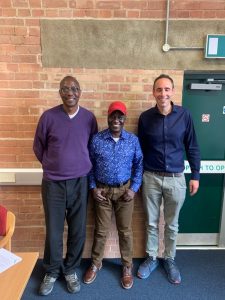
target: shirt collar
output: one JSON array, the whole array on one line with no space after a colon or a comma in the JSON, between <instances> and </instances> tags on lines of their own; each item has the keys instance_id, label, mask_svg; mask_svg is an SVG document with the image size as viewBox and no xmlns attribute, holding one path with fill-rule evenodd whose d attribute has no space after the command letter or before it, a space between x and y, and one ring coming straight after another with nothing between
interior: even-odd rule
<instances>
[{"instance_id":1,"label":"shirt collar","mask_svg":"<svg viewBox=\"0 0 225 300\"><path fill-rule=\"evenodd\" d=\"M178 110L178 109L177 105L174 105L173 101L171 101L172 109L170 114L174 113L175 111L175 114ZM160 110L159 112L158 108L156 104L154 108L155 112L156 113L161 115Z\"/></svg>"},{"instance_id":2,"label":"shirt collar","mask_svg":"<svg viewBox=\"0 0 225 300\"><path fill-rule=\"evenodd\" d=\"M107 139L112 138L112 136L110 132L109 127L105 132L104 138ZM121 132L120 138L125 139L127 138L128 134L123 128Z\"/></svg>"}]
</instances>

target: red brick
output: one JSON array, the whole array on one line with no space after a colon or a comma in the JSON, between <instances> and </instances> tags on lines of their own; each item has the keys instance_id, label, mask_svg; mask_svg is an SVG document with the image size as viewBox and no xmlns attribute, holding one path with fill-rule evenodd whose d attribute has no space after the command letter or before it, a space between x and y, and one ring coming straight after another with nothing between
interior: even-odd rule
<instances>
[{"instance_id":1,"label":"red brick","mask_svg":"<svg viewBox=\"0 0 225 300\"><path fill-rule=\"evenodd\" d=\"M216 17L218 18L225 19L225 10L221 11L216 11Z\"/></svg>"},{"instance_id":2,"label":"red brick","mask_svg":"<svg viewBox=\"0 0 225 300\"><path fill-rule=\"evenodd\" d=\"M35 18L31 19L26 19L25 21L25 25L28 26L40 26L40 20L38 19L33 19Z\"/></svg>"},{"instance_id":3,"label":"red brick","mask_svg":"<svg viewBox=\"0 0 225 300\"><path fill-rule=\"evenodd\" d=\"M123 99L127 101L128 100L136 100L136 94L129 93L125 93L123 96Z\"/></svg>"},{"instance_id":4,"label":"red brick","mask_svg":"<svg viewBox=\"0 0 225 300\"><path fill-rule=\"evenodd\" d=\"M98 13L98 18L112 18L113 14L113 11L111 10L100 10Z\"/></svg>"},{"instance_id":5,"label":"red brick","mask_svg":"<svg viewBox=\"0 0 225 300\"><path fill-rule=\"evenodd\" d=\"M70 1L69 2L69 7L72 8L76 8L76 1L74 0Z\"/></svg>"},{"instance_id":6,"label":"red brick","mask_svg":"<svg viewBox=\"0 0 225 300\"><path fill-rule=\"evenodd\" d=\"M127 75L126 80L126 82L138 82L139 80L140 79L136 76L128 77Z\"/></svg>"},{"instance_id":7,"label":"red brick","mask_svg":"<svg viewBox=\"0 0 225 300\"><path fill-rule=\"evenodd\" d=\"M0 73L0 80L13 80L15 76L13 73Z\"/></svg>"},{"instance_id":8,"label":"red brick","mask_svg":"<svg viewBox=\"0 0 225 300\"><path fill-rule=\"evenodd\" d=\"M156 1L148 1L148 9L151 10L161 10L165 11L166 9L166 1L164 0L158 0ZM173 2L170 4L171 6L172 9L172 4Z\"/></svg>"},{"instance_id":9,"label":"red brick","mask_svg":"<svg viewBox=\"0 0 225 300\"><path fill-rule=\"evenodd\" d=\"M204 1L199 3L199 9L204 10L223 10L225 9L225 5L224 1Z\"/></svg>"},{"instance_id":10,"label":"red brick","mask_svg":"<svg viewBox=\"0 0 225 300\"><path fill-rule=\"evenodd\" d=\"M203 17L206 18L216 18L216 12L212 10L208 10L207 12L207 10L203 12Z\"/></svg>"},{"instance_id":11,"label":"red brick","mask_svg":"<svg viewBox=\"0 0 225 300\"><path fill-rule=\"evenodd\" d=\"M18 17L27 17L31 16L31 10L29 9L18 9L18 14L17 12Z\"/></svg>"},{"instance_id":12,"label":"red brick","mask_svg":"<svg viewBox=\"0 0 225 300\"><path fill-rule=\"evenodd\" d=\"M25 161L33 162L35 158L34 154L30 155L26 154L28 155L18 155L17 157L18 161L27 162ZM32 138L33 137L33 133L29 134L24 134L24 137L28 137Z\"/></svg>"},{"instance_id":13,"label":"red brick","mask_svg":"<svg viewBox=\"0 0 225 300\"><path fill-rule=\"evenodd\" d=\"M9 82L4 80L5 81L1 80L3 81L0 81L0 88L8 88L9 86Z\"/></svg>"},{"instance_id":14,"label":"red brick","mask_svg":"<svg viewBox=\"0 0 225 300\"><path fill-rule=\"evenodd\" d=\"M119 91L119 85L117 84L109 84L108 86L108 90L111 91Z\"/></svg>"},{"instance_id":15,"label":"red brick","mask_svg":"<svg viewBox=\"0 0 225 300\"><path fill-rule=\"evenodd\" d=\"M37 58L36 55L15 55L12 57L12 61L16 63L35 63L37 62Z\"/></svg>"},{"instance_id":16,"label":"red brick","mask_svg":"<svg viewBox=\"0 0 225 300\"><path fill-rule=\"evenodd\" d=\"M40 37L32 36L27 36L26 38L25 36L24 43L24 44L31 45L39 45L40 43Z\"/></svg>"},{"instance_id":17,"label":"red brick","mask_svg":"<svg viewBox=\"0 0 225 300\"><path fill-rule=\"evenodd\" d=\"M0 90L0 97L5 98L15 98L16 93L15 93L14 89L13 91L11 90L3 91L5 90ZM0 116L1 118L1 114Z\"/></svg>"},{"instance_id":18,"label":"red brick","mask_svg":"<svg viewBox=\"0 0 225 300\"><path fill-rule=\"evenodd\" d=\"M16 72L18 72L19 68L18 64L12 63L8 64L7 65L7 71Z\"/></svg>"},{"instance_id":19,"label":"red brick","mask_svg":"<svg viewBox=\"0 0 225 300\"><path fill-rule=\"evenodd\" d=\"M201 8L201 3L200 3L201 1L188 0L184 1L185 0L181 1L183 0L179 1L175 1L171 2L171 9L182 10L200 10ZM205 8L205 3L204 6L203 11Z\"/></svg>"},{"instance_id":20,"label":"red brick","mask_svg":"<svg viewBox=\"0 0 225 300\"><path fill-rule=\"evenodd\" d=\"M132 0L134 1L122 1L122 7L126 9L147 9L148 5L148 2L146 1L138 1Z\"/></svg>"},{"instance_id":21,"label":"red brick","mask_svg":"<svg viewBox=\"0 0 225 300\"><path fill-rule=\"evenodd\" d=\"M76 5L76 8L81 9L93 9L94 7L94 1L92 0L93 1L81 0L77 0L75 1ZM71 4L72 5L74 5L73 0Z\"/></svg>"},{"instance_id":22,"label":"red brick","mask_svg":"<svg viewBox=\"0 0 225 300\"><path fill-rule=\"evenodd\" d=\"M37 91L27 90L29 91L23 91L17 90L16 92L15 90L16 97L21 98L37 98L39 96L39 92Z\"/></svg>"},{"instance_id":23,"label":"red brick","mask_svg":"<svg viewBox=\"0 0 225 300\"><path fill-rule=\"evenodd\" d=\"M32 9L31 11L31 15L34 17L43 17L45 14L45 10L43 9Z\"/></svg>"},{"instance_id":24,"label":"red brick","mask_svg":"<svg viewBox=\"0 0 225 300\"><path fill-rule=\"evenodd\" d=\"M23 26L24 24L24 20L18 18L14 19L13 17L13 19L9 18L8 19L4 18L5 19L0 19L0 25L4 25L4 26L8 25Z\"/></svg>"},{"instance_id":25,"label":"red brick","mask_svg":"<svg viewBox=\"0 0 225 300\"><path fill-rule=\"evenodd\" d=\"M18 45L14 48L16 48L16 53L19 54L39 54L41 53L41 49L40 45Z\"/></svg>"},{"instance_id":26,"label":"red brick","mask_svg":"<svg viewBox=\"0 0 225 300\"><path fill-rule=\"evenodd\" d=\"M0 55L0 62L8 62L6 63L11 62L11 56L7 55Z\"/></svg>"},{"instance_id":27,"label":"red brick","mask_svg":"<svg viewBox=\"0 0 225 300\"><path fill-rule=\"evenodd\" d=\"M15 27L15 35L20 35L25 36L27 33L27 27Z\"/></svg>"},{"instance_id":28,"label":"red brick","mask_svg":"<svg viewBox=\"0 0 225 300\"><path fill-rule=\"evenodd\" d=\"M122 75L103 75L102 80L104 82L124 82L124 76Z\"/></svg>"},{"instance_id":29,"label":"red brick","mask_svg":"<svg viewBox=\"0 0 225 300\"><path fill-rule=\"evenodd\" d=\"M50 9L46 10L45 14L47 18L48 17L59 17L59 10L57 9Z\"/></svg>"},{"instance_id":30,"label":"red brick","mask_svg":"<svg viewBox=\"0 0 225 300\"><path fill-rule=\"evenodd\" d=\"M12 0L13 7L28 7L28 0Z\"/></svg>"},{"instance_id":31,"label":"red brick","mask_svg":"<svg viewBox=\"0 0 225 300\"><path fill-rule=\"evenodd\" d=\"M40 75L40 79L43 80L48 80L48 74L45 74L41 73Z\"/></svg>"},{"instance_id":32,"label":"red brick","mask_svg":"<svg viewBox=\"0 0 225 300\"><path fill-rule=\"evenodd\" d=\"M142 101L146 101L147 99L147 95L145 94L140 94L140 93L136 95L136 100Z\"/></svg>"},{"instance_id":33,"label":"red brick","mask_svg":"<svg viewBox=\"0 0 225 300\"><path fill-rule=\"evenodd\" d=\"M16 129L14 124L0 124L1 126L1 131L11 131ZM7 151L8 152L3 152L6 151L7 148L3 147L0 147L0 153L3 154L8 153L6 154L11 154L11 153Z\"/></svg>"},{"instance_id":34,"label":"red brick","mask_svg":"<svg viewBox=\"0 0 225 300\"><path fill-rule=\"evenodd\" d=\"M11 0L1 0L1 7L11 7Z\"/></svg>"},{"instance_id":35,"label":"red brick","mask_svg":"<svg viewBox=\"0 0 225 300\"><path fill-rule=\"evenodd\" d=\"M16 147L7 148L1 147L0 150L0 154L6 154L6 153L10 155L17 155L21 153L21 149L19 147L15 148ZM9 130L7 131L14 131L15 129L15 127L12 123L9 127L9 124L6 130L4 129L5 131ZM2 128L4 128L4 124L1 124L1 131L2 130L3 130Z\"/></svg>"},{"instance_id":36,"label":"red brick","mask_svg":"<svg viewBox=\"0 0 225 300\"><path fill-rule=\"evenodd\" d=\"M13 35L14 33L14 28L12 27L7 27L9 26L5 27L7 26L4 27L0 27L0 35Z\"/></svg>"},{"instance_id":37,"label":"red brick","mask_svg":"<svg viewBox=\"0 0 225 300\"><path fill-rule=\"evenodd\" d=\"M16 16L17 11L15 10L17 9L10 9L12 8L9 9L5 8L7 9L2 9L2 16L5 17L12 17Z\"/></svg>"},{"instance_id":38,"label":"red brick","mask_svg":"<svg viewBox=\"0 0 225 300\"><path fill-rule=\"evenodd\" d=\"M140 17L143 18L158 18L160 19L165 18L165 12L160 10L154 10L152 11L148 10L144 11L144 10L140 12Z\"/></svg>"},{"instance_id":39,"label":"red brick","mask_svg":"<svg viewBox=\"0 0 225 300\"><path fill-rule=\"evenodd\" d=\"M116 18L125 18L126 16L126 10L116 10L113 12L113 16Z\"/></svg>"},{"instance_id":40,"label":"red brick","mask_svg":"<svg viewBox=\"0 0 225 300\"><path fill-rule=\"evenodd\" d=\"M48 8L61 8L65 7L66 9L67 5L67 1L65 0L53 0L55 1L49 0L43 0L42 3L43 7Z\"/></svg>"},{"instance_id":41,"label":"red brick","mask_svg":"<svg viewBox=\"0 0 225 300\"><path fill-rule=\"evenodd\" d=\"M23 36L11 36L10 39L10 43L17 45L19 45L24 44L25 40L25 37Z\"/></svg>"},{"instance_id":42,"label":"red brick","mask_svg":"<svg viewBox=\"0 0 225 300\"><path fill-rule=\"evenodd\" d=\"M121 84L120 87L120 91L130 91L131 90L131 86L128 84Z\"/></svg>"},{"instance_id":43,"label":"red brick","mask_svg":"<svg viewBox=\"0 0 225 300\"><path fill-rule=\"evenodd\" d=\"M102 94L98 93L88 92L82 92L82 99L100 99L102 98Z\"/></svg>"},{"instance_id":44,"label":"red brick","mask_svg":"<svg viewBox=\"0 0 225 300\"><path fill-rule=\"evenodd\" d=\"M81 9L77 9L73 11L73 17L82 18L83 18L87 15L85 15L85 11Z\"/></svg>"},{"instance_id":45,"label":"red brick","mask_svg":"<svg viewBox=\"0 0 225 300\"><path fill-rule=\"evenodd\" d=\"M104 93L103 95L103 99L108 100L116 100L121 99L123 98L123 94L121 93Z\"/></svg>"},{"instance_id":46,"label":"red brick","mask_svg":"<svg viewBox=\"0 0 225 300\"><path fill-rule=\"evenodd\" d=\"M184 11L184 10L180 11L177 11L177 17L180 18L189 18L190 14L190 11L188 10Z\"/></svg>"},{"instance_id":47,"label":"red brick","mask_svg":"<svg viewBox=\"0 0 225 300\"><path fill-rule=\"evenodd\" d=\"M127 17L130 18L139 18L140 16L140 11L127 11Z\"/></svg>"},{"instance_id":48,"label":"red brick","mask_svg":"<svg viewBox=\"0 0 225 300\"><path fill-rule=\"evenodd\" d=\"M15 81L10 81L9 84L9 88L15 89L19 88L17 89L31 89L32 87L32 81L23 81L25 80L21 81L17 80Z\"/></svg>"},{"instance_id":49,"label":"red brick","mask_svg":"<svg viewBox=\"0 0 225 300\"><path fill-rule=\"evenodd\" d=\"M195 11L190 11L189 14L190 18L202 18L203 16L204 11L197 10Z\"/></svg>"},{"instance_id":50,"label":"red brick","mask_svg":"<svg viewBox=\"0 0 225 300\"><path fill-rule=\"evenodd\" d=\"M59 17L67 18L71 19L69 18L72 18L73 14L73 11L70 9L65 10L64 8L64 10L60 10L59 13Z\"/></svg>"},{"instance_id":51,"label":"red brick","mask_svg":"<svg viewBox=\"0 0 225 300\"><path fill-rule=\"evenodd\" d=\"M33 81L33 88L36 89L44 89L45 86L44 82L37 81Z\"/></svg>"},{"instance_id":52,"label":"red brick","mask_svg":"<svg viewBox=\"0 0 225 300\"><path fill-rule=\"evenodd\" d=\"M36 7L34 8L41 8L42 4L42 0L29 0L30 7L32 8Z\"/></svg>"},{"instance_id":53,"label":"red brick","mask_svg":"<svg viewBox=\"0 0 225 300\"><path fill-rule=\"evenodd\" d=\"M11 44L11 37L7 35L2 35L0 40L0 44Z\"/></svg>"},{"instance_id":54,"label":"red brick","mask_svg":"<svg viewBox=\"0 0 225 300\"><path fill-rule=\"evenodd\" d=\"M0 154L0 161L3 162L8 162L6 163L11 162L16 162L16 155L11 155L3 154L5 155ZM1 133L0 131L0 135L1 137Z\"/></svg>"},{"instance_id":55,"label":"red brick","mask_svg":"<svg viewBox=\"0 0 225 300\"><path fill-rule=\"evenodd\" d=\"M97 18L98 14L98 10L87 10L89 9L85 10L85 15L86 17Z\"/></svg>"},{"instance_id":56,"label":"red brick","mask_svg":"<svg viewBox=\"0 0 225 300\"><path fill-rule=\"evenodd\" d=\"M120 9L120 1L97 1L96 4L96 8L99 9Z\"/></svg>"}]
</instances>

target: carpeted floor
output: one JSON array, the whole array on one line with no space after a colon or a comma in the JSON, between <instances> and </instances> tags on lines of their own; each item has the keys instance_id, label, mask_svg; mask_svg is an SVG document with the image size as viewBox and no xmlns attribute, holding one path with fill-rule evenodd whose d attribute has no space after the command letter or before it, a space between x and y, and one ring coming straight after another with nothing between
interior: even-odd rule
<instances>
[{"instance_id":1,"label":"carpeted floor","mask_svg":"<svg viewBox=\"0 0 225 300\"><path fill-rule=\"evenodd\" d=\"M53 292L45 298L49 300L64 300L71 299L94 300L161 300L167 299L172 300L225 300L225 250L178 250L176 260L181 272L183 282L179 285L174 285L169 283L162 266L155 270L148 279L142 280L136 277L136 271L142 259L134 259L134 272L135 276L133 289L125 290L120 285L121 268L120 259L104 259L103 266L96 279L92 284L88 285L81 283L81 291L77 294L71 294L67 292L65 280L62 278L56 281ZM37 294L38 289L40 282L44 276L44 272L42 268L42 262L40 259L37 263L23 295L22 300L32 300L44 298ZM91 260L83 259L80 268L76 271L81 279Z\"/></svg>"}]
</instances>

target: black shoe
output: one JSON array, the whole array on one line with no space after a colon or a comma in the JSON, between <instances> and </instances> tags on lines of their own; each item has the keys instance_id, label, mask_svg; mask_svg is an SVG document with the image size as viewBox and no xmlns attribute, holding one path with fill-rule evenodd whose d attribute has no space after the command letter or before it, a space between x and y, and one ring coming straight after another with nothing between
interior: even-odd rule
<instances>
[{"instance_id":1,"label":"black shoe","mask_svg":"<svg viewBox=\"0 0 225 300\"><path fill-rule=\"evenodd\" d=\"M65 279L67 283L67 288L70 293L76 293L80 291L80 283L76 273L72 273L74 274L66 275L65 274Z\"/></svg>"},{"instance_id":2,"label":"black shoe","mask_svg":"<svg viewBox=\"0 0 225 300\"><path fill-rule=\"evenodd\" d=\"M167 274L169 282L173 283L174 284L180 284L181 282L181 276L178 267L175 262L174 259L170 258L168 258L163 260L163 266Z\"/></svg>"},{"instance_id":3,"label":"black shoe","mask_svg":"<svg viewBox=\"0 0 225 300\"><path fill-rule=\"evenodd\" d=\"M51 277L50 275L46 274L40 286L39 290L39 294L43 296L49 295L52 291L53 290L54 284L57 278Z\"/></svg>"}]
</instances>

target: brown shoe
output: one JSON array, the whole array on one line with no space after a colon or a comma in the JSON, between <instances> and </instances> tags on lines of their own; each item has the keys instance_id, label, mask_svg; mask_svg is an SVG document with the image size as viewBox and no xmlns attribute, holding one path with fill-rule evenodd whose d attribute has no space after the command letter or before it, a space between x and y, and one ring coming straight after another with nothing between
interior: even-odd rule
<instances>
[{"instance_id":1,"label":"brown shoe","mask_svg":"<svg viewBox=\"0 0 225 300\"><path fill-rule=\"evenodd\" d=\"M88 284L92 283L96 278L97 274L97 272L101 269L102 265L101 263L99 267L98 267L92 263L90 267L87 270L84 276L84 280L83 278L84 283Z\"/></svg>"},{"instance_id":2,"label":"brown shoe","mask_svg":"<svg viewBox=\"0 0 225 300\"><path fill-rule=\"evenodd\" d=\"M123 288L128 289L130 289L133 285L133 279L132 270L132 266L123 266L123 272L121 280L121 285L122 283Z\"/></svg>"}]
</instances>

